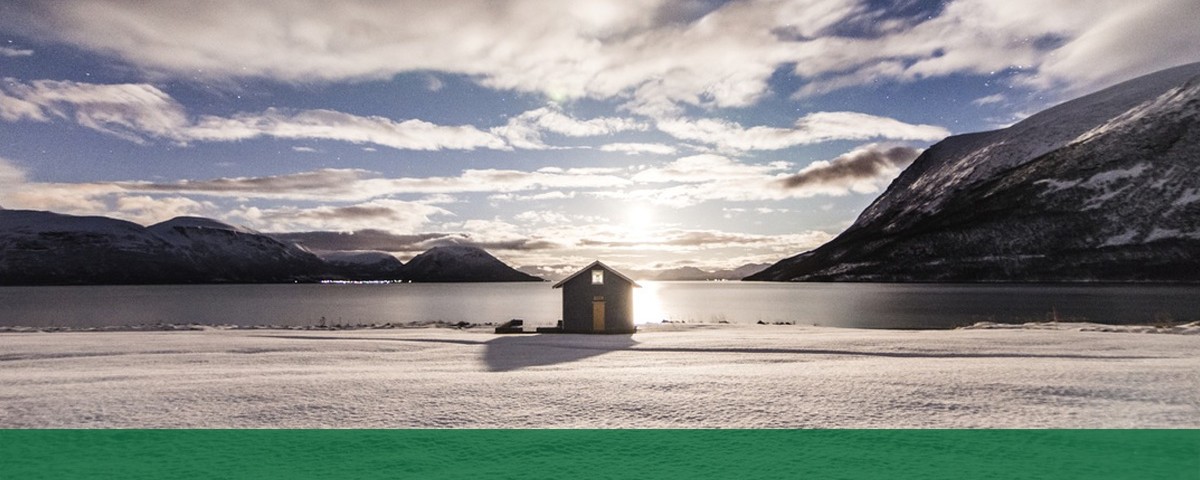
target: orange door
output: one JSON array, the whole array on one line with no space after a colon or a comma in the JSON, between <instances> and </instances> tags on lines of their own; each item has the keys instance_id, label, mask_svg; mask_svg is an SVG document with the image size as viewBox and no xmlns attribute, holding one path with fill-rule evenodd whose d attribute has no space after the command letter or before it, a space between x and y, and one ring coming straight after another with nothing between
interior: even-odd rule
<instances>
[{"instance_id":1,"label":"orange door","mask_svg":"<svg viewBox=\"0 0 1200 480\"><path fill-rule=\"evenodd\" d=\"M602 300L595 300L593 303L593 331L604 331L605 324L604 320L605 316L605 302Z\"/></svg>"}]
</instances>

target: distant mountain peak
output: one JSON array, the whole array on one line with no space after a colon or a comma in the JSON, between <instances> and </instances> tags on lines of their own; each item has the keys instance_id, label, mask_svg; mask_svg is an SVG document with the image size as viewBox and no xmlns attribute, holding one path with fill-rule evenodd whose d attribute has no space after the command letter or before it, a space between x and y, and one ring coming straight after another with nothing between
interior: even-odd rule
<instances>
[{"instance_id":1,"label":"distant mountain peak","mask_svg":"<svg viewBox=\"0 0 1200 480\"><path fill-rule=\"evenodd\" d=\"M415 280L435 282L476 282L499 281L542 281L542 279L516 270L495 257L482 248L462 245L448 245L434 247L414 257L405 264L404 269L405 277Z\"/></svg>"},{"instance_id":2,"label":"distant mountain peak","mask_svg":"<svg viewBox=\"0 0 1200 480\"><path fill-rule=\"evenodd\" d=\"M179 216L163 222L147 227L152 230L164 230L178 227L181 228L195 228L231 231L241 233L259 234L257 232L244 227L231 225L214 219L202 217L188 216Z\"/></svg>"}]
</instances>

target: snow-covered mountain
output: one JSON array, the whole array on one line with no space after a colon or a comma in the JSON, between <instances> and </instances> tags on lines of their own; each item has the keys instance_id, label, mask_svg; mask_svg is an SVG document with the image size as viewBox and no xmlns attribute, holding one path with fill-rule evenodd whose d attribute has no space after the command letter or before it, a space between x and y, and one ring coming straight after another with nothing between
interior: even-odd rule
<instances>
[{"instance_id":1,"label":"snow-covered mountain","mask_svg":"<svg viewBox=\"0 0 1200 480\"><path fill-rule=\"evenodd\" d=\"M144 227L134 223L102 217L79 217L36 211L0 210L0 285L31 284L142 283L167 283L192 281L196 272L188 261L175 255L176 247L163 239L147 233Z\"/></svg>"},{"instance_id":2,"label":"snow-covered mountain","mask_svg":"<svg viewBox=\"0 0 1200 480\"><path fill-rule=\"evenodd\" d=\"M206 219L183 217L149 227L105 217L81 217L38 211L0 210L0 284L196 283L201 282L266 282L289 281L315 276L321 272L322 262L314 255L293 245L284 244L264 235Z\"/></svg>"},{"instance_id":3,"label":"snow-covered mountain","mask_svg":"<svg viewBox=\"0 0 1200 480\"><path fill-rule=\"evenodd\" d=\"M180 217L147 227L113 218L63 215L50 212L0 209L0 285L206 283L246 283L305 282L323 279L372 280L404 280L433 282L482 281L538 281L542 279L517 272L481 249L470 247L437 247L416 257L407 266L387 252L320 252L320 256L298 245L278 240L270 235L204 218Z\"/></svg>"},{"instance_id":4,"label":"snow-covered mountain","mask_svg":"<svg viewBox=\"0 0 1200 480\"><path fill-rule=\"evenodd\" d=\"M387 252L366 250L358 250L354 251L313 251L328 264L327 270L338 277L350 280L398 280L403 278L404 264L393 255Z\"/></svg>"},{"instance_id":5,"label":"snow-covered mountain","mask_svg":"<svg viewBox=\"0 0 1200 480\"><path fill-rule=\"evenodd\" d=\"M207 281L226 282L271 282L290 281L306 277L315 278L326 267L316 255L293 244L281 242L269 236L247 229L230 225L211 219L196 217L178 217L146 228L147 232L167 241L176 247L181 255L193 263Z\"/></svg>"},{"instance_id":6,"label":"snow-covered mountain","mask_svg":"<svg viewBox=\"0 0 1200 480\"><path fill-rule=\"evenodd\" d=\"M436 247L416 257L408 266L386 252L362 251L321 251L318 255L298 245L278 240L269 235L206 218L180 217L147 227L130 222L103 217L80 217L47 212L0 209L0 285L152 283L244 283L314 281L322 279L373 280L408 280L420 282L497 281L541 281L536 277L517 272L483 250L472 247Z\"/></svg>"},{"instance_id":7,"label":"snow-covered mountain","mask_svg":"<svg viewBox=\"0 0 1200 480\"><path fill-rule=\"evenodd\" d=\"M763 270L770 264L747 264L733 269L725 269L710 271L691 266L675 268L658 272L654 278L661 281L693 281L716 280L738 280Z\"/></svg>"},{"instance_id":8,"label":"snow-covered mountain","mask_svg":"<svg viewBox=\"0 0 1200 480\"><path fill-rule=\"evenodd\" d=\"M403 278L414 281L429 282L496 282L519 281L542 281L542 279L513 269L484 250L476 247L466 246L442 246L433 248L412 258L403 268Z\"/></svg>"},{"instance_id":9,"label":"snow-covered mountain","mask_svg":"<svg viewBox=\"0 0 1200 480\"><path fill-rule=\"evenodd\" d=\"M1200 281L1200 64L1190 64L1147 75L1053 107L1005 129L949 137L923 152L845 232L819 248L779 262L748 280L885 281Z\"/></svg>"}]
</instances>

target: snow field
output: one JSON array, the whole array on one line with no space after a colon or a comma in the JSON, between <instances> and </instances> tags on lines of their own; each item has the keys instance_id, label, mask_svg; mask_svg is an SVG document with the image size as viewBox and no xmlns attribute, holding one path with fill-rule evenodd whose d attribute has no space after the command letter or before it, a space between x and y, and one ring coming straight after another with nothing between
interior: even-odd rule
<instances>
[{"instance_id":1,"label":"snow field","mask_svg":"<svg viewBox=\"0 0 1200 480\"><path fill-rule=\"evenodd\" d=\"M750 325L654 325L631 336L542 335L494 335L487 331L437 328L327 332L228 330L154 332L0 333L0 428L694 428L1090 428L1200 428L1200 336L1087 331L1065 324L1045 329L981 329L946 331L898 331Z\"/></svg>"}]
</instances>

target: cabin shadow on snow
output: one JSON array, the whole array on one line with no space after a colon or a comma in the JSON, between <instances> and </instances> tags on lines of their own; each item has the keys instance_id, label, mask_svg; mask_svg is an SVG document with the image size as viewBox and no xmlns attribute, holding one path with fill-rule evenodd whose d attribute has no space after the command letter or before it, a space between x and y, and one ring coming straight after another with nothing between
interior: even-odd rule
<instances>
[{"instance_id":1,"label":"cabin shadow on snow","mask_svg":"<svg viewBox=\"0 0 1200 480\"><path fill-rule=\"evenodd\" d=\"M483 361L489 371L512 371L530 367L569 363L615 351L628 349L637 344L632 338L632 334L594 335L522 335L502 336L485 342Z\"/></svg>"}]
</instances>

